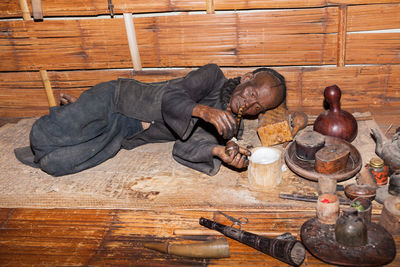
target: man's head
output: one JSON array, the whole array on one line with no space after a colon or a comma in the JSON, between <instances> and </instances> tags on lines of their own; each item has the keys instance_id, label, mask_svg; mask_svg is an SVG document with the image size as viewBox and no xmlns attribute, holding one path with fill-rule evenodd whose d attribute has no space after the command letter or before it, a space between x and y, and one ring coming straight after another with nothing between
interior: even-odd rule
<instances>
[{"instance_id":1,"label":"man's head","mask_svg":"<svg viewBox=\"0 0 400 267\"><path fill-rule=\"evenodd\" d=\"M241 77L240 83L233 92L229 105L232 112L237 114L240 108L243 108L243 115L256 115L269 109L275 108L283 102L286 96L286 87L284 77L274 70L267 68L259 68L252 72L247 73Z\"/></svg>"}]
</instances>

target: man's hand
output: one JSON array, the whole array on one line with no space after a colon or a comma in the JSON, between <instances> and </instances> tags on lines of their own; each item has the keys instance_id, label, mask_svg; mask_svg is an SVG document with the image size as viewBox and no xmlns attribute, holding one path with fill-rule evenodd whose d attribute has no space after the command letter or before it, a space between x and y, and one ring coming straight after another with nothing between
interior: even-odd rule
<instances>
[{"instance_id":1,"label":"man's hand","mask_svg":"<svg viewBox=\"0 0 400 267\"><path fill-rule=\"evenodd\" d=\"M241 147L236 144L234 145L229 143L232 141L229 141L226 147L222 146L215 146L212 150L213 155L218 157L224 162L229 165L234 167L240 169L247 167L249 163L248 158L251 154L251 153L248 149L244 148Z\"/></svg>"},{"instance_id":2,"label":"man's hand","mask_svg":"<svg viewBox=\"0 0 400 267\"><path fill-rule=\"evenodd\" d=\"M224 139L228 139L234 136L237 131L237 125L236 121L231 112L213 108L203 105L197 104L193 110L192 116L198 117L214 125L218 132Z\"/></svg>"}]
</instances>

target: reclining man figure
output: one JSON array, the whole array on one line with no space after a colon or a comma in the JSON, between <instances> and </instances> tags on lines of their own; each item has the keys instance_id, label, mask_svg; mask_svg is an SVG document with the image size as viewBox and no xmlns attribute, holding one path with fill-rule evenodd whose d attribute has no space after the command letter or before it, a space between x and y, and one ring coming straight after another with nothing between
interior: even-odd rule
<instances>
[{"instance_id":1,"label":"reclining man figure","mask_svg":"<svg viewBox=\"0 0 400 267\"><path fill-rule=\"evenodd\" d=\"M242 108L244 116L254 116L269 109L275 108L284 101L286 94L285 78L273 69L261 68L233 79L227 79L216 64L209 64L191 72L184 77L157 83L144 83L131 79L120 79L98 84L81 94L79 99L63 94L61 100L65 105L50 108L50 115L41 116L33 125L30 134L30 147L16 148L15 153L20 161L31 166L40 168L47 173L56 176L60 176L79 172L97 165L116 155L121 148L130 149L149 143L175 141L172 153L175 160L184 165L210 175L216 175L222 162L236 169L244 168L248 165L247 156L251 155L248 149L237 146L233 153L225 153L226 142L236 134L238 127L235 116ZM146 130L142 126L142 122L151 124Z\"/></svg>"}]
</instances>

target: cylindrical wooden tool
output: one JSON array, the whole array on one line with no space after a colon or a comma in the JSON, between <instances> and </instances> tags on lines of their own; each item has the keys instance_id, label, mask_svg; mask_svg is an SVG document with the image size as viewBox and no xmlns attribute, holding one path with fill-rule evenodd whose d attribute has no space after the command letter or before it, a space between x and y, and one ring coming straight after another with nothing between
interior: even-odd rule
<instances>
[{"instance_id":1,"label":"cylindrical wooden tool","mask_svg":"<svg viewBox=\"0 0 400 267\"><path fill-rule=\"evenodd\" d=\"M148 242L144 243L144 247L155 250L172 255L196 258L226 258L230 256L230 252L228 243L226 238L220 238L206 241L189 243L177 244L166 242L167 243L159 242Z\"/></svg>"},{"instance_id":2,"label":"cylindrical wooden tool","mask_svg":"<svg viewBox=\"0 0 400 267\"><path fill-rule=\"evenodd\" d=\"M339 200L336 194L323 194L318 197L318 200L316 210L318 220L323 224L335 224L337 219L338 219L339 213Z\"/></svg>"},{"instance_id":3,"label":"cylindrical wooden tool","mask_svg":"<svg viewBox=\"0 0 400 267\"><path fill-rule=\"evenodd\" d=\"M386 198L384 202L384 208L383 208L379 222L380 225L384 227L387 231L393 235L395 235L400 234L400 197L395 196L391 196L387 198Z\"/></svg>"}]
</instances>

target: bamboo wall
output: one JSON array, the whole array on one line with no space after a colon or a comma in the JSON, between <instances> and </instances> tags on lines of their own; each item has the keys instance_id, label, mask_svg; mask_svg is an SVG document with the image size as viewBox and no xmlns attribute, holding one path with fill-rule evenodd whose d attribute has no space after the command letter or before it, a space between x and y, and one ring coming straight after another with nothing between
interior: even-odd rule
<instances>
[{"instance_id":1,"label":"bamboo wall","mask_svg":"<svg viewBox=\"0 0 400 267\"><path fill-rule=\"evenodd\" d=\"M337 84L342 90L342 107L358 108L387 106L400 107L400 1L386 0L306 0L228 0L160 0L156 1L122 0L112 0L113 7L111 15L107 0L1 0L0 5L0 117L27 117L47 114L49 105L39 70L46 70L55 95L62 91L77 95L97 83L122 77L131 77L145 82L163 80L183 75L193 69L208 63L215 63L221 66L228 77L237 76L261 66L270 66L283 73L288 82L288 108L322 108L323 91L326 86ZM132 13L139 57L132 59L130 52L123 13ZM42 20L32 18L34 12L43 16ZM139 62L141 67L133 69L134 64ZM41 8L36 8L39 1ZM28 9L23 8L25 2Z\"/></svg>"}]
</instances>

